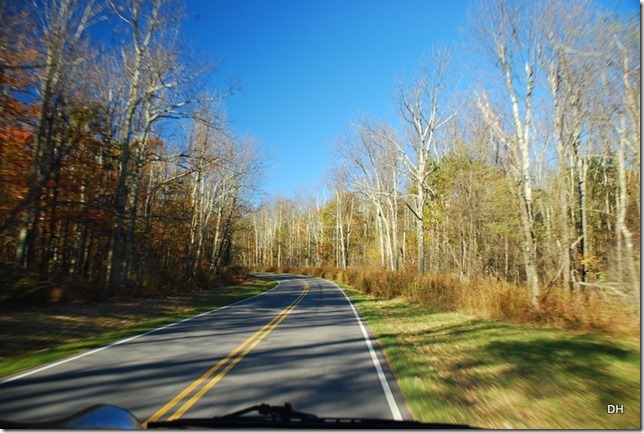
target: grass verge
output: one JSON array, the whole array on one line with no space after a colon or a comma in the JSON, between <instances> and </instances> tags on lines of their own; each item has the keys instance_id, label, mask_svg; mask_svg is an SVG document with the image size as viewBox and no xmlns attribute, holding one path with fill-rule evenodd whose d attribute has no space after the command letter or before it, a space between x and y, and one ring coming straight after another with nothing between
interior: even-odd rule
<instances>
[{"instance_id":1,"label":"grass verge","mask_svg":"<svg viewBox=\"0 0 644 433\"><path fill-rule=\"evenodd\" d=\"M543 289L539 301L539 308L536 312L532 305L531 295L526 284L519 284L487 278L476 278L462 279L457 274L443 273L428 273L421 275L412 270L387 271L380 269L355 267L347 269L329 267L269 268L264 270L271 272L295 273L331 279L350 286L361 293L386 298L404 298L414 303L426 305L436 310L457 312L475 315L480 318L505 321L577 331L599 332L618 336L640 336L640 312L628 298L605 292L596 287L592 290L570 290L555 286Z\"/></svg>"},{"instance_id":2,"label":"grass verge","mask_svg":"<svg viewBox=\"0 0 644 433\"><path fill-rule=\"evenodd\" d=\"M132 301L86 304L63 304L39 307L0 309L0 378L88 350L95 348L135 335L259 294L276 286L278 282L254 278L237 285L214 289L191 295Z\"/></svg>"},{"instance_id":3,"label":"grass verge","mask_svg":"<svg viewBox=\"0 0 644 433\"><path fill-rule=\"evenodd\" d=\"M484 320L458 313L437 313L426 306L414 305L402 298L386 299L364 295L344 286L345 290L374 332L394 372L409 409L417 420L427 422L450 422L495 429L515 428L540 429L639 429L641 424L640 411L640 339L627 337L618 339L598 333L586 333L540 328L528 325ZM623 405L623 414L608 414L608 405Z\"/></svg>"}]
</instances>

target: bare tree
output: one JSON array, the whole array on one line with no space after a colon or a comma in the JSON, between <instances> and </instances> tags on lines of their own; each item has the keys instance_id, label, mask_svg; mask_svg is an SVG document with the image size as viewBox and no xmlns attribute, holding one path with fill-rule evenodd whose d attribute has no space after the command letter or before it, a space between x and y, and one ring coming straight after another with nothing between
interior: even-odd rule
<instances>
[{"instance_id":1,"label":"bare tree","mask_svg":"<svg viewBox=\"0 0 644 433\"><path fill-rule=\"evenodd\" d=\"M618 260L620 264L624 262L629 285L628 291L635 305L640 309L640 279L635 263L636 257L632 233L626 221L629 204L627 174L627 152L632 153L634 162L633 166L637 171L637 178L639 178L639 146L641 142L640 127L638 116L640 112L640 66L638 36L638 31L627 27L625 31L619 33L615 32L612 36L613 48L616 53L617 61L611 62L619 79L617 86L606 86L606 90L612 93L614 87L619 89L616 111L612 113L614 128L618 139L616 152L617 160L619 192L617 203L617 219L616 224L618 235L618 246L623 245L624 253L618 251ZM639 198L639 193L634 195Z\"/></svg>"},{"instance_id":2,"label":"bare tree","mask_svg":"<svg viewBox=\"0 0 644 433\"><path fill-rule=\"evenodd\" d=\"M441 154L437 141L437 131L454 116L446 112L445 94L449 81L449 67L452 55L450 50L444 48L434 49L432 58L422 63L420 71L408 87L400 86L396 99L404 124L407 141L403 144L393 140L392 144L399 150L405 171L409 179L412 189L409 195L413 198L413 205L405 202L416 219L417 257L417 269L420 274L425 273L425 235L427 219L425 214L427 205L432 194L432 187L428 180L437 167Z\"/></svg>"},{"instance_id":3,"label":"bare tree","mask_svg":"<svg viewBox=\"0 0 644 433\"><path fill-rule=\"evenodd\" d=\"M335 245L334 249L335 263L338 268L347 269L349 265L349 254L351 242L351 237L353 225L353 218L355 210L355 196L349 192L348 178L349 180L349 171L345 165L337 165L332 169L328 182L330 187L334 194L333 203L335 208L332 216L335 221Z\"/></svg>"},{"instance_id":4,"label":"bare tree","mask_svg":"<svg viewBox=\"0 0 644 433\"><path fill-rule=\"evenodd\" d=\"M87 30L103 17L104 8L98 1L64 0L56 0L49 2L43 2L37 6L37 17L43 49L42 58L42 66L38 68L38 78L37 91L40 100L35 138L35 147L29 175L29 188L20 208L24 209L15 258L16 263L25 266L31 262L34 252L34 243L38 230L41 211L40 200L44 186L50 178L57 149L62 145L56 137L55 130L60 111L64 110L65 94L70 82L66 77L72 76L72 68L88 59L87 54L82 48L82 43L87 37Z\"/></svg>"},{"instance_id":5,"label":"bare tree","mask_svg":"<svg viewBox=\"0 0 644 433\"><path fill-rule=\"evenodd\" d=\"M394 144L395 140L393 130L387 124L372 125L365 121L355 123L355 135L346 138L342 146L340 153L346 157L351 189L368 199L374 207L379 238L381 258L381 265L391 270L396 270L400 263L400 256L398 242L398 208L401 180L399 175L400 171L400 156Z\"/></svg>"},{"instance_id":6,"label":"bare tree","mask_svg":"<svg viewBox=\"0 0 644 433\"><path fill-rule=\"evenodd\" d=\"M116 216L110 252L109 281L110 290L114 292L126 279L129 271L140 189L142 168L147 163L149 153L148 142L155 124L163 119L186 117L186 107L200 100L188 92L190 85L211 68L207 65L201 66L186 66L180 59L177 41L182 12L175 0L155 0L148 2L141 0L130 0L124 4L110 2L113 11L124 24L131 38L131 45L127 45L121 50L122 66L126 79L124 100L118 107L121 113L116 118L119 122L114 133L121 152L116 200Z\"/></svg>"},{"instance_id":7,"label":"bare tree","mask_svg":"<svg viewBox=\"0 0 644 433\"><path fill-rule=\"evenodd\" d=\"M469 17L470 24L485 53L496 68L505 90L505 101L510 107L509 120L505 120L505 113L494 109L490 103L486 93L482 94L479 100L479 107L490 127L508 150L510 166L516 181L523 231L523 253L526 278L531 291L532 306L537 310L540 291L539 285L537 245L533 199L531 156L533 144L533 101L541 52L538 38L540 26L541 13L535 7L536 3L497 0L493 2L481 1Z\"/></svg>"},{"instance_id":8,"label":"bare tree","mask_svg":"<svg viewBox=\"0 0 644 433\"><path fill-rule=\"evenodd\" d=\"M587 2L567 2L551 1L544 5L543 12L547 25L542 28L545 54L542 58L543 67L547 72L548 86L553 105L552 114L559 166L560 224L560 237L561 271L564 287L570 287L572 272L572 253L575 245L579 245L581 253L580 268L581 280L586 281L586 258L589 254L586 181L587 173L586 159L582 147L582 134L587 120L590 116L588 111L593 94L592 87L598 75L596 55L588 48L590 16ZM579 218L581 222L581 233L578 239L571 221L571 209L579 208ZM576 184L576 191L579 202L576 207L572 201L576 192L569 187Z\"/></svg>"}]
</instances>

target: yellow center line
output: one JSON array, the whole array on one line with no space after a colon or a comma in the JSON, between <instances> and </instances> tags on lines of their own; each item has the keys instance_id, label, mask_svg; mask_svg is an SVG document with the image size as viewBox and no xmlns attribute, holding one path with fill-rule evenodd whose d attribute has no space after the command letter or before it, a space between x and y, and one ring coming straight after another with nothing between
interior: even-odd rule
<instances>
[{"instance_id":1,"label":"yellow center line","mask_svg":"<svg viewBox=\"0 0 644 433\"><path fill-rule=\"evenodd\" d=\"M297 299L275 316L272 320L257 331L220 361L186 388L178 394L170 401L151 416L146 422L146 424L157 420L163 416L192 392L211 376L221 368L225 366L222 371L209 382L173 414L168 420L173 420L179 418L202 397L209 390L215 385L245 356L278 326L299 303L309 290L309 285L307 281L304 281L304 289L300 294Z\"/></svg>"},{"instance_id":2,"label":"yellow center line","mask_svg":"<svg viewBox=\"0 0 644 433\"><path fill-rule=\"evenodd\" d=\"M167 421L171 421L179 418L202 397L207 392L221 380L228 372L231 369L263 340L267 336L277 327L296 306L297 304L289 307L281 313L281 317L271 325L271 327L265 331L263 335L260 336L254 341L240 354L233 360L216 376L212 379L190 399L184 403L182 407L175 412ZM298 304L301 299L302 295L300 295L300 299L297 300Z\"/></svg>"}]
</instances>

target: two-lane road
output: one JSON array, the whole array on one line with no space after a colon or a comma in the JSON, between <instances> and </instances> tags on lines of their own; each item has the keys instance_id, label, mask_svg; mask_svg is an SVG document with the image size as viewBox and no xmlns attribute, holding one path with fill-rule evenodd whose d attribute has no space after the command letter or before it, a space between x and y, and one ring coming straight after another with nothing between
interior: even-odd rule
<instances>
[{"instance_id":1,"label":"two-lane road","mask_svg":"<svg viewBox=\"0 0 644 433\"><path fill-rule=\"evenodd\" d=\"M60 417L97 403L113 404L130 410L141 420L160 420L221 415L261 403L277 404L292 403L295 409L328 417L364 417L398 419L411 419L385 360L346 296L336 285L325 280L291 275L269 275L280 282L277 287L261 295L133 338L0 381L0 420L40 421Z\"/></svg>"}]
</instances>

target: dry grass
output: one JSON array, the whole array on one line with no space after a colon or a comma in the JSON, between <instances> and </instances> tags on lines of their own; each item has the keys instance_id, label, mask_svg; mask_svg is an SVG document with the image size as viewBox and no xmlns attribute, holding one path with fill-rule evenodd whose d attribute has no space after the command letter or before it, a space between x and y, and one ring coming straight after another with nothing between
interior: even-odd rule
<instances>
[{"instance_id":1,"label":"dry grass","mask_svg":"<svg viewBox=\"0 0 644 433\"><path fill-rule=\"evenodd\" d=\"M375 334L393 370L408 407L416 419L426 422L449 422L494 429L634 429L640 428L640 351L638 338L607 335L593 332L565 331L495 320L487 320L457 312L435 312L424 305L411 305L403 298L389 299L367 296L348 289L348 294ZM609 404L623 405L624 413L612 415L606 412Z\"/></svg>"},{"instance_id":2,"label":"dry grass","mask_svg":"<svg viewBox=\"0 0 644 433\"><path fill-rule=\"evenodd\" d=\"M640 336L640 314L621 298L590 289L573 292L554 287L545 292L540 301L540 310L531 309L530 299L527 287L503 281L476 278L465 280L450 274L425 274L420 276L413 272L401 271L395 272L372 269L359 269L355 268L344 270L326 267L311 268L272 268L268 271L297 273L331 279L351 287L362 293L387 298L404 298L411 304L426 305L434 311L473 314L482 318L534 324L562 329L597 331L618 335Z\"/></svg>"}]
</instances>

